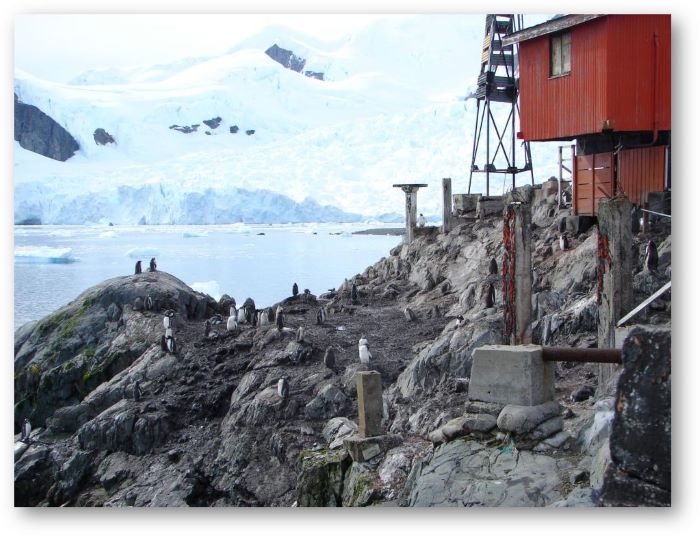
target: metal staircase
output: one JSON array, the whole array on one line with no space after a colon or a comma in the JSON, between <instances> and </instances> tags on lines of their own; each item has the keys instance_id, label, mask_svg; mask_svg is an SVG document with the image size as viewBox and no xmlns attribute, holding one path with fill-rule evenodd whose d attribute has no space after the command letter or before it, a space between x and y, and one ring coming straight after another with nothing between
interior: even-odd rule
<instances>
[{"instance_id":1,"label":"metal staircase","mask_svg":"<svg viewBox=\"0 0 700 536\"><path fill-rule=\"evenodd\" d=\"M523 28L522 15L504 15L488 14L486 18L485 33L481 58L481 71L478 78L475 96L477 100L477 109L468 193L471 193L472 173L486 173L486 195L490 195L490 173L512 174L512 187L515 188L515 175L529 170L533 186L534 178L529 142L523 142L524 156L524 164L520 168L516 163L516 116L519 117L518 98L518 81L516 73L516 45L502 45L502 38ZM486 162L480 167L476 162L478 153L481 149L482 135L485 139L485 150ZM510 108L506 121L494 117L494 111ZM510 152L505 148L510 139Z\"/></svg>"}]
</instances>

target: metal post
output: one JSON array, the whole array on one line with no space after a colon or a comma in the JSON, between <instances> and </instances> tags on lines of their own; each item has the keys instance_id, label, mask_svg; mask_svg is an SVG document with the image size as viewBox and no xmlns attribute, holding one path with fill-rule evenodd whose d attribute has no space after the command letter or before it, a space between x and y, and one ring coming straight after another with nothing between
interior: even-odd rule
<instances>
[{"instance_id":1,"label":"metal post","mask_svg":"<svg viewBox=\"0 0 700 536\"><path fill-rule=\"evenodd\" d=\"M562 178L563 172L562 165L563 167L562 155L563 147L559 145L558 150L558 159L559 169L558 192L558 208L561 209L562 207Z\"/></svg>"},{"instance_id":2,"label":"metal post","mask_svg":"<svg viewBox=\"0 0 700 536\"><path fill-rule=\"evenodd\" d=\"M451 178L442 178L443 196L443 215L442 230L444 234L449 233L451 224L452 210Z\"/></svg>"},{"instance_id":3,"label":"metal post","mask_svg":"<svg viewBox=\"0 0 700 536\"><path fill-rule=\"evenodd\" d=\"M506 209L504 218L503 231L504 252L503 261L503 286L504 320L503 343L512 345L527 344L532 342L531 324L532 320L532 295L531 224L531 210L529 204L519 203L511 203Z\"/></svg>"}]
</instances>

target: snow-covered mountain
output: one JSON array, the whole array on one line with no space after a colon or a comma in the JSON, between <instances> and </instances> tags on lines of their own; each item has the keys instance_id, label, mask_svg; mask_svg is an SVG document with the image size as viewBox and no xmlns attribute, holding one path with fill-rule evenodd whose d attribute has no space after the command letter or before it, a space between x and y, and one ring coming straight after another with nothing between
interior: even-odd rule
<instances>
[{"instance_id":1,"label":"snow-covered mountain","mask_svg":"<svg viewBox=\"0 0 700 536\"><path fill-rule=\"evenodd\" d=\"M106 220L116 223L200 223L358 220L384 213L402 213L403 193L391 185L400 182L424 182L430 185L419 194L419 208L426 216L441 212L441 178L453 177L453 192L466 191L476 103L463 100L478 75L484 16L471 15L419 15L376 20L358 32L327 43L281 26L270 27L234 45L226 54L214 57L186 58L173 64L87 72L67 84L48 82L21 71L15 71L15 92L21 102L34 105L60 124L79 142L80 150L64 163L43 157L15 145L15 221L39 220L44 223L79 223ZM303 71L323 74L323 80L284 67L264 52L274 45L303 59ZM540 181L555 172L554 152L543 146L533 148L533 158ZM94 135L101 128L115 140L102 145L108 137ZM476 177L471 191L483 190L481 177Z\"/></svg>"}]
</instances>

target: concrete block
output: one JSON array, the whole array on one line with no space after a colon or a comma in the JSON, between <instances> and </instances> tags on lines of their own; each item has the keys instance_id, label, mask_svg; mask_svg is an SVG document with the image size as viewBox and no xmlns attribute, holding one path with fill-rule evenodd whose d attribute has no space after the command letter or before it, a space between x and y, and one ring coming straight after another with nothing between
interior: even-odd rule
<instances>
[{"instance_id":1,"label":"concrete block","mask_svg":"<svg viewBox=\"0 0 700 536\"><path fill-rule=\"evenodd\" d=\"M454 194L453 197L453 203L454 209L457 214L463 214L471 212L476 212L478 204L478 200L481 198L481 194Z\"/></svg>"},{"instance_id":2,"label":"concrete block","mask_svg":"<svg viewBox=\"0 0 700 536\"><path fill-rule=\"evenodd\" d=\"M383 407L381 377L380 373L375 371L359 371L356 376L358 401L358 413L359 437L364 438L381 435L383 432L381 424L383 415Z\"/></svg>"},{"instance_id":3,"label":"concrete block","mask_svg":"<svg viewBox=\"0 0 700 536\"><path fill-rule=\"evenodd\" d=\"M470 384L468 395L469 399L495 403L534 406L554 399L554 363L542 361L541 347L534 345L509 346L499 345L486 345L474 350Z\"/></svg>"},{"instance_id":4,"label":"concrete block","mask_svg":"<svg viewBox=\"0 0 700 536\"><path fill-rule=\"evenodd\" d=\"M477 204L477 217L482 218L496 214L502 214L504 206L503 196L481 196Z\"/></svg>"},{"instance_id":5,"label":"concrete block","mask_svg":"<svg viewBox=\"0 0 700 536\"><path fill-rule=\"evenodd\" d=\"M350 455L353 461L360 463L369 461L397 446L401 444L402 440L400 436L392 434L386 434L373 437L365 438L356 435L343 439L343 445Z\"/></svg>"}]
</instances>

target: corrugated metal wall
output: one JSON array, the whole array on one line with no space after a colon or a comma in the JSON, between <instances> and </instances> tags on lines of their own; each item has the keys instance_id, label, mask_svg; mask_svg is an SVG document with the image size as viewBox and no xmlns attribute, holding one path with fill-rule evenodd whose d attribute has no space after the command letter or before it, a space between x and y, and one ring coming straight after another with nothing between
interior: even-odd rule
<instances>
[{"instance_id":1,"label":"corrugated metal wall","mask_svg":"<svg viewBox=\"0 0 700 536\"><path fill-rule=\"evenodd\" d=\"M612 127L615 131L653 131L655 127L659 130L671 130L671 19L670 15L608 15L608 70L607 105Z\"/></svg>"},{"instance_id":2,"label":"corrugated metal wall","mask_svg":"<svg viewBox=\"0 0 700 536\"><path fill-rule=\"evenodd\" d=\"M571 44L572 66L570 74L559 77L549 77L550 36L545 36L520 43L519 54L521 131L525 140L535 141L574 138L581 135L601 132L604 120L608 120L610 128L616 131L650 131L654 129L653 116L657 117L657 130L671 130L671 38L670 15L609 15L571 28ZM658 47L654 43L654 31L658 36Z\"/></svg>"},{"instance_id":3,"label":"corrugated metal wall","mask_svg":"<svg viewBox=\"0 0 700 536\"><path fill-rule=\"evenodd\" d=\"M647 203L647 196L649 192L660 192L665 190L666 146L657 146L653 147L623 150L619 151L617 174L619 189L626 194L633 203L643 206Z\"/></svg>"},{"instance_id":4,"label":"corrugated metal wall","mask_svg":"<svg viewBox=\"0 0 700 536\"><path fill-rule=\"evenodd\" d=\"M607 84L607 66L606 55L607 45L607 17L593 20L571 29L571 48L572 62L571 71L567 76L549 77L550 47L549 35L520 43L519 53L521 130L525 140L543 140L575 137L582 134L600 132L603 119L607 119L605 95Z\"/></svg>"}]
</instances>

